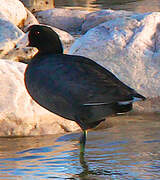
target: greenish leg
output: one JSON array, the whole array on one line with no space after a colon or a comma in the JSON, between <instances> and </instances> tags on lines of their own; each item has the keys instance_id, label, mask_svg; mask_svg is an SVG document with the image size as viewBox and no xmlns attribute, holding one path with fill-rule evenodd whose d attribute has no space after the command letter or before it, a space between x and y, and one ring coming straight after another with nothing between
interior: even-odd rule
<instances>
[{"instance_id":1,"label":"greenish leg","mask_svg":"<svg viewBox=\"0 0 160 180\"><path fill-rule=\"evenodd\" d=\"M87 135L87 130L84 130L82 133L82 134L80 138L80 154L84 154L85 150L86 139Z\"/></svg>"}]
</instances>

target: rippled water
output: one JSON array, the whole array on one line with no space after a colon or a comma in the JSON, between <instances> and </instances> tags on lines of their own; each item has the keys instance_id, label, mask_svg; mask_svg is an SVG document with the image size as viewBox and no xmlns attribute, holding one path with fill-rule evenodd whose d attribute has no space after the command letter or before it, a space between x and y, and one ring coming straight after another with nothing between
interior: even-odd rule
<instances>
[{"instance_id":1,"label":"rippled water","mask_svg":"<svg viewBox=\"0 0 160 180\"><path fill-rule=\"evenodd\" d=\"M38 179L72 179L103 180L108 179L119 180L128 180L132 179L139 180L147 180L160 179L160 116L151 115L149 116L143 115L145 116L123 116L110 118L109 123L110 128L92 131L88 133L87 143L85 156L80 158L79 155L79 147L78 140L80 135L78 132L69 134L35 137L11 138L0 138L0 179L23 179L27 180Z\"/></svg>"}]
</instances>

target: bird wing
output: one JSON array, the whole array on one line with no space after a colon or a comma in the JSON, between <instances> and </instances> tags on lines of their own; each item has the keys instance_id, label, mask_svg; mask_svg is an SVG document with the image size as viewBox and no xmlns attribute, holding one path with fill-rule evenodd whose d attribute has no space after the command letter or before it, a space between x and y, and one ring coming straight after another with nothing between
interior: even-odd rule
<instances>
[{"instance_id":1,"label":"bird wing","mask_svg":"<svg viewBox=\"0 0 160 180\"><path fill-rule=\"evenodd\" d=\"M81 105L87 106L96 105L108 104L118 102L122 102L129 101L133 99L132 94L134 94L134 90L130 88L123 83L119 80L110 72L104 68L93 61L87 58L79 56L63 55L53 55L53 58L50 57L41 63L38 68L39 73L40 72L44 74L42 76L44 83L48 83L48 91L52 92L53 94L56 89L57 94L64 97L66 101L74 104L75 102Z\"/></svg>"}]
</instances>

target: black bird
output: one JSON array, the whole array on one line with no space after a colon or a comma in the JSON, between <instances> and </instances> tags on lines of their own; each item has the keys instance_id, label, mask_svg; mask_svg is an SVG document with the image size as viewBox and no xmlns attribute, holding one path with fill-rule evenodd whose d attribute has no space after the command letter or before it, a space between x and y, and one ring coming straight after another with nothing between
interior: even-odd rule
<instances>
[{"instance_id":1,"label":"black bird","mask_svg":"<svg viewBox=\"0 0 160 180\"><path fill-rule=\"evenodd\" d=\"M28 40L29 38L29 46L38 48L39 51L31 60L25 71L25 85L31 97L40 105L48 110L65 118L77 122L83 131L83 133L80 139L80 152L84 152L86 137L86 130L96 126L108 116L113 114L126 112L132 110L132 102L139 100L145 100L145 97L139 94L133 89L127 86L118 79L110 72L95 62L88 58L80 56L63 54L63 47L58 35L50 27L41 25L33 25L29 27Z\"/></svg>"}]
</instances>

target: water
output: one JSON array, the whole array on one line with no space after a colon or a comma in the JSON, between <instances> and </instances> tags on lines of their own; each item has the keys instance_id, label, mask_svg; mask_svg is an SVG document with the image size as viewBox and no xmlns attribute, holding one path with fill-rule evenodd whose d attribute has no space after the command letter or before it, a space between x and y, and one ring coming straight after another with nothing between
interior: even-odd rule
<instances>
[{"instance_id":1,"label":"water","mask_svg":"<svg viewBox=\"0 0 160 180\"><path fill-rule=\"evenodd\" d=\"M160 11L160 1L158 0L54 0L21 0L29 9L33 11L38 10L49 9L54 7L54 6L58 8L71 8L85 10L93 10L108 9L110 8L116 10L126 10L140 12L156 11Z\"/></svg>"},{"instance_id":2,"label":"water","mask_svg":"<svg viewBox=\"0 0 160 180\"><path fill-rule=\"evenodd\" d=\"M128 180L132 179L139 180L151 180L160 179L160 115L139 115L137 116L122 116L110 118L109 123L110 128L102 129L91 131L88 134L85 156L80 158L79 155L79 147L78 140L80 135L79 132L75 133L47 136L34 137L12 138L0 138L0 179L21 179L25 180L48 179L72 179L103 180L107 179L112 180Z\"/></svg>"},{"instance_id":3,"label":"water","mask_svg":"<svg viewBox=\"0 0 160 180\"><path fill-rule=\"evenodd\" d=\"M109 9L120 10L124 10L140 12L156 11L160 11L160 1L158 0L75 0L55 0L55 7L71 8L71 7L79 9L88 10L92 10Z\"/></svg>"},{"instance_id":4,"label":"water","mask_svg":"<svg viewBox=\"0 0 160 180\"><path fill-rule=\"evenodd\" d=\"M49 9L54 7L54 6L58 8L71 8L85 10L95 10L106 9L110 8L116 10L126 10L140 12L156 11L160 11L160 1L158 0L54 0L20 0L32 11L39 10L43 10Z\"/></svg>"}]
</instances>

